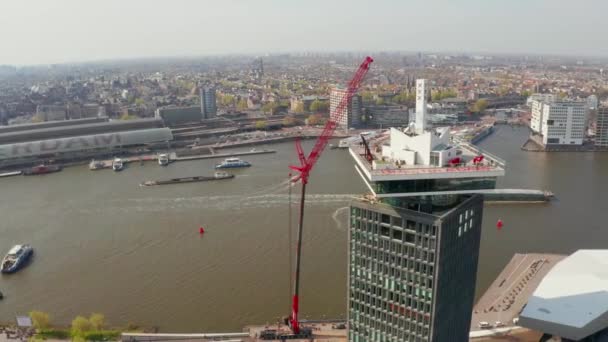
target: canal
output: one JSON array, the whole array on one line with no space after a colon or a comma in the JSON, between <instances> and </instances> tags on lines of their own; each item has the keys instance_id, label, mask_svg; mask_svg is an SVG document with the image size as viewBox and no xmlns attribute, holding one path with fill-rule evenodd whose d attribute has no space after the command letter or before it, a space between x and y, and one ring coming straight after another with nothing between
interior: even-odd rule
<instances>
[{"instance_id":1,"label":"canal","mask_svg":"<svg viewBox=\"0 0 608 342\"><path fill-rule=\"evenodd\" d=\"M37 252L29 267L16 274L0 277L0 289L6 296L0 304L0 322L13 321L15 316L34 309L50 312L53 323L67 325L77 314L104 313L110 324L120 326L132 323L146 327L158 327L161 331L198 332L237 331L247 324L272 322L289 313L289 236L288 165L296 161L293 142L261 147L277 149L277 153L243 158L254 164L251 168L236 171L234 180L149 187L138 187L143 180L213 174L214 159L176 163L164 168L153 163L130 165L119 174L109 170L89 171L85 166L68 168L60 173L35 177L0 178L0 253L4 253L15 243L31 243ZM527 137L527 129L503 126L479 144L507 161L507 176L498 183L503 187L549 189L556 194L557 200L549 204L486 205L477 290L480 295L515 252L570 253L579 248L605 248L608 236L602 214L608 207L602 195L607 192L608 154L578 153L546 154L522 152L520 147ZM346 303L346 239L347 207L352 195L366 191L345 150L327 150L312 174L310 182L303 250L301 310L305 318L344 318ZM504 223L503 229L497 232L495 225L499 217ZM205 226L206 234L198 236L199 225ZM309 151L313 142L307 141L305 145ZM295 223L296 209L294 204L292 215ZM294 203L299 189L294 187Z\"/></svg>"}]
</instances>

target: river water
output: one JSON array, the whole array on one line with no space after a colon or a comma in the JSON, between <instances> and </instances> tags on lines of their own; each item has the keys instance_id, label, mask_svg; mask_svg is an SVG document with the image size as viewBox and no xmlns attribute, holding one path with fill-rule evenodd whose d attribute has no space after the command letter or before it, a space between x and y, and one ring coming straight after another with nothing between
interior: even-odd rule
<instances>
[{"instance_id":1,"label":"river water","mask_svg":"<svg viewBox=\"0 0 608 342\"><path fill-rule=\"evenodd\" d=\"M129 322L167 332L239 331L244 325L271 322L289 313L289 237L288 164L296 161L292 142L268 146L278 153L245 157L255 166L237 172L234 180L149 187L137 186L144 180L212 174L215 160L180 162L164 168L153 163L130 165L120 173L105 170L92 172L85 166L68 168L59 173L35 177L0 178L0 253L7 251L13 244L27 242L35 247L36 254L32 264L17 274L0 277L0 289L6 296L0 304L0 321L6 322L33 309L50 312L54 324L68 324L77 314L104 313L111 325L124 326ZM608 153L526 153L518 149L527 137L527 129L502 126L479 145L507 160L507 176L498 182L503 187L549 189L556 193L558 199L550 204L486 205L477 290L481 294L515 252L570 253L580 248L605 248L608 232L604 227L603 214L608 208L603 196L608 190ZM346 303L346 237L347 207L353 195L366 191L345 150L327 150L312 174L308 191L303 251L301 309L304 318L344 318ZM494 227L499 217L506 223L500 232ZM206 233L199 237L198 225L205 225ZM293 188L293 200L295 205L299 188ZM308 151L313 143L309 141L304 144ZM292 214L294 221L297 211L294 205Z\"/></svg>"}]
</instances>

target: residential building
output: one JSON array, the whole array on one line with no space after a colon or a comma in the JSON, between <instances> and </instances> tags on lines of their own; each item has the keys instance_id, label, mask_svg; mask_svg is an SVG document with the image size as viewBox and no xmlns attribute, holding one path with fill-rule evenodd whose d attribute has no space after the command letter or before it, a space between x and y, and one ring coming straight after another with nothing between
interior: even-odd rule
<instances>
[{"instance_id":1,"label":"residential building","mask_svg":"<svg viewBox=\"0 0 608 342\"><path fill-rule=\"evenodd\" d=\"M533 101L550 102L554 102L557 98L555 94L545 93L534 93L536 94L532 94L527 98L526 103L529 106L531 106Z\"/></svg>"},{"instance_id":2,"label":"residential building","mask_svg":"<svg viewBox=\"0 0 608 342\"><path fill-rule=\"evenodd\" d=\"M600 106L597 111L596 126L596 130L595 145L601 147L608 147L608 107L604 107Z\"/></svg>"},{"instance_id":3,"label":"residential building","mask_svg":"<svg viewBox=\"0 0 608 342\"><path fill-rule=\"evenodd\" d=\"M592 94L593 95L588 96L586 100L587 105L588 109L592 110L596 110L598 107L598 102L599 104L598 98L596 95Z\"/></svg>"},{"instance_id":4,"label":"residential building","mask_svg":"<svg viewBox=\"0 0 608 342\"><path fill-rule=\"evenodd\" d=\"M561 338L561 341L608 341L608 302L607 298L608 278L606 271L608 264L608 250L579 250L555 265L543 279L530 298L519 316L518 325L530 329L545 333L547 339L552 336Z\"/></svg>"},{"instance_id":5,"label":"residential building","mask_svg":"<svg viewBox=\"0 0 608 342\"><path fill-rule=\"evenodd\" d=\"M539 100L533 100L531 103L531 110L532 114L531 121L531 128L533 132L541 136L543 145L582 145L585 134L587 110L587 106L586 102L563 101Z\"/></svg>"},{"instance_id":6,"label":"residential building","mask_svg":"<svg viewBox=\"0 0 608 342\"><path fill-rule=\"evenodd\" d=\"M396 105L390 106L386 105L382 106L374 105L370 105L365 108L367 112L368 120L365 125L379 128L398 127L406 127L409 123L409 109L405 106Z\"/></svg>"},{"instance_id":7,"label":"residential building","mask_svg":"<svg viewBox=\"0 0 608 342\"><path fill-rule=\"evenodd\" d=\"M67 118L67 107L64 105L38 105L36 109L36 116L39 120L43 121L47 121L66 120Z\"/></svg>"},{"instance_id":8,"label":"residential building","mask_svg":"<svg viewBox=\"0 0 608 342\"><path fill-rule=\"evenodd\" d=\"M494 189L497 177L504 175L504 161L480 150L474 146L451 139L449 128L426 129L425 82L420 79L417 83L417 105L416 120L404 129L390 128L390 136L382 135L368 139L369 147L351 146L350 153L354 160L356 169L372 194L353 201L350 212L348 287L348 340L353 342L368 341L448 341L461 342L468 341L474 300L483 210L483 198L479 193Z\"/></svg>"},{"instance_id":9,"label":"residential building","mask_svg":"<svg viewBox=\"0 0 608 342\"><path fill-rule=\"evenodd\" d=\"M346 105L344 114L338 123L340 126L348 128L361 126L363 112L362 107L362 99L360 95L354 94L347 103ZM335 87L331 89L330 98L330 114L333 118L335 112L343 97L347 96L347 89L343 87Z\"/></svg>"},{"instance_id":10,"label":"residential building","mask_svg":"<svg viewBox=\"0 0 608 342\"><path fill-rule=\"evenodd\" d=\"M214 118L217 114L216 93L216 89L212 87L201 87L200 92L200 102L201 107L200 109L204 119Z\"/></svg>"},{"instance_id":11,"label":"residential building","mask_svg":"<svg viewBox=\"0 0 608 342\"><path fill-rule=\"evenodd\" d=\"M310 105L315 101L326 102L330 99L324 96L309 95L311 96L292 96L290 99L290 107L291 111L297 111L301 105L301 109L305 112L311 112Z\"/></svg>"}]
</instances>

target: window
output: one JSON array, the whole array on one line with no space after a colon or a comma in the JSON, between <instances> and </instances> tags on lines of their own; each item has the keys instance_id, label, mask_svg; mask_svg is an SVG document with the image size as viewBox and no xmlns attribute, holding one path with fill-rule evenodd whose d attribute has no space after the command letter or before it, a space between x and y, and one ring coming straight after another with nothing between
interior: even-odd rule
<instances>
[{"instance_id":1,"label":"window","mask_svg":"<svg viewBox=\"0 0 608 342\"><path fill-rule=\"evenodd\" d=\"M414 243L415 241L415 235L410 233L407 233L406 231L405 237L405 241L410 243Z\"/></svg>"},{"instance_id":2,"label":"window","mask_svg":"<svg viewBox=\"0 0 608 342\"><path fill-rule=\"evenodd\" d=\"M393 229L392 232L392 238L396 240L401 241L402 239L402 232L399 230Z\"/></svg>"},{"instance_id":3,"label":"window","mask_svg":"<svg viewBox=\"0 0 608 342\"><path fill-rule=\"evenodd\" d=\"M390 229L387 227L382 226L381 229L380 233L381 235L386 237L390 237Z\"/></svg>"}]
</instances>

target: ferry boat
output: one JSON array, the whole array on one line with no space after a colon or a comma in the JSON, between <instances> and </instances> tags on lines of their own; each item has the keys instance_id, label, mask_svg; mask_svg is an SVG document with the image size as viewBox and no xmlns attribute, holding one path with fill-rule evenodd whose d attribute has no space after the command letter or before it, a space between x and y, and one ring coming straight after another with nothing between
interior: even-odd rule
<instances>
[{"instance_id":1,"label":"ferry boat","mask_svg":"<svg viewBox=\"0 0 608 342\"><path fill-rule=\"evenodd\" d=\"M92 170L97 170L102 169L106 166L105 165L102 161L97 161L93 159L89 164L89 169Z\"/></svg>"},{"instance_id":2,"label":"ferry boat","mask_svg":"<svg viewBox=\"0 0 608 342\"><path fill-rule=\"evenodd\" d=\"M169 164L170 160L168 154L159 154L158 159L158 164L161 166L165 166Z\"/></svg>"},{"instance_id":3,"label":"ferry boat","mask_svg":"<svg viewBox=\"0 0 608 342\"><path fill-rule=\"evenodd\" d=\"M124 166L123 160L119 158L115 158L112 164L112 169L115 171L119 171L123 170Z\"/></svg>"},{"instance_id":4,"label":"ferry boat","mask_svg":"<svg viewBox=\"0 0 608 342\"><path fill-rule=\"evenodd\" d=\"M23 170L23 175L29 176L30 175L39 175L51 173L56 172L58 172L62 170L62 166L58 165L48 165L40 164L42 165L34 166L34 167Z\"/></svg>"},{"instance_id":5,"label":"ferry boat","mask_svg":"<svg viewBox=\"0 0 608 342\"><path fill-rule=\"evenodd\" d=\"M0 272L5 273L13 273L17 271L26 264L33 254L33 249L30 245L26 244L24 245L16 245L12 247L2 261L0 268Z\"/></svg>"},{"instance_id":6,"label":"ferry boat","mask_svg":"<svg viewBox=\"0 0 608 342\"><path fill-rule=\"evenodd\" d=\"M216 169L225 168L236 168L249 167L252 165L248 162L242 160L238 158L227 158L221 163L216 165L215 167Z\"/></svg>"}]
</instances>

